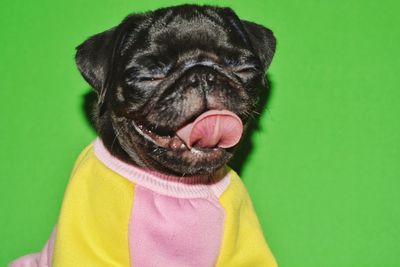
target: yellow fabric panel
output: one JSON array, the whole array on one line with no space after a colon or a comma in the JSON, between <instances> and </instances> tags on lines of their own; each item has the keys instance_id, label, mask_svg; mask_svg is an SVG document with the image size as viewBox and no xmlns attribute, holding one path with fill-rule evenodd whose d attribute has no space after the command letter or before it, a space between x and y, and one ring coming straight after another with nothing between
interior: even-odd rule
<instances>
[{"instance_id":1,"label":"yellow fabric panel","mask_svg":"<svg viewBox=\"0 0 400 267\"><path fill-rule=\"evenodd\" d=\"M102 164L94 155L93 149L90 145L80 156L75 166L65 195L57 228L57 233L53 261L53 266L58 267L115 267L130 267L128 232L128 227L134 194L134 185L127 180L122 178Z\"/></svg>"},{"instance_id":2,"label":"yellow fabric panel","mask_svg":"<svg viewBox=\"0 0 400 267\"><path fill-rule=\"evenodd\" d=\"M231 179L231 183L227 190L220 196L220 201L226 212L224 233L221 250L216 267L277 267L276 262L265 240L260 226L247 191L237 174L232 170L230 171Z\"/></svg>"}]
</instances>

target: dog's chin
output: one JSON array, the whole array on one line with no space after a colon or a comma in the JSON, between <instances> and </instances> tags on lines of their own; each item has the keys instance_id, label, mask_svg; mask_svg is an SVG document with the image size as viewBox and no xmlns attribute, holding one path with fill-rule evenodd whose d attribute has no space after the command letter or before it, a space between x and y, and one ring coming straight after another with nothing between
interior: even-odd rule
<instances>
[{"instance_id":1,"label":"dog's chin","mask_svg":"<svg viewBox=\"0 0 400 267\"><path fill-rule=\"evenodd\" d=\"M118 129L123 130L124 134L117 136L123 150L129 155L133 162L143 167L163 173L173 175L185 176L204 175L210 175L216 172L228 162L233 155L233 148L226 149L218 147L212 148L202 148L194 146L189 149L182 140L177 135L162 135L148 129L141 124L127 118L119 118L116 122ZM141 161L139 163L134 161Z\"/></svg>"}]
</instances>

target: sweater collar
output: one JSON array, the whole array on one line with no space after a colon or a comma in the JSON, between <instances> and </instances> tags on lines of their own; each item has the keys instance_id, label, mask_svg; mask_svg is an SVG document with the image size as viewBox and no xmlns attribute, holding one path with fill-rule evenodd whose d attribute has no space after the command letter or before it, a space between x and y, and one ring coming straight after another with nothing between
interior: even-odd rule
<instances>
[{"instance_id":1,"label":"sweater collar","mask_svg":"<svg viewBox=\"0 0 400 267\"><path fill-rule=\"evenodd\" d=\"M226 166L212 176L191 176L185 177L173 176L159 173L159 172L148 170L131 165L120 160L111 154L105 147L101 139L98 138L93 142L94 146L94 153L101 162L113 171L134 183L152 190L161 194L177 197L186 198L198 198L219 197L227 188L230 182L229 172Z\"/></svg>"}]
</instances>

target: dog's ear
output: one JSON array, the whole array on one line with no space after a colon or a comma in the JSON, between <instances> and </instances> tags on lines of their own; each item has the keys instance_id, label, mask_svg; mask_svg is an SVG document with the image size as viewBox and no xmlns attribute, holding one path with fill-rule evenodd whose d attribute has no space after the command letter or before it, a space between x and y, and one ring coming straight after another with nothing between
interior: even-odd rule
<instances>
[{"instance_id":1,"label":"dog's ear","mask_svg":"<svg viewBox=\"0 0 400 267\"><path fill-rule=\"evenodd\" d=\"M243 25L250 39L251 44L252 44L255 51L258 55L262 63L265 70L269 67L275 52L276 44L276 40L271 30L255 23L243 20L242 21Z\"/></svg>"},{"instance_id":2,"label":"dog's ear","mask_svg":"<svg viewBox=\"0 0 400 267\"><path fill-rule=\"evenodd\" d=\"M98 94L99 98L98 99L99 104L103 104L106 93L111 82L112 71L114 67L116 59L122 52L122 47L128 32L138 27L145 17L143 14L130 14L117 26L101 33L92 36L76 48L77 52L75 58L78 68L84 78Z\"/></svg>"},{"instance_id":3,"label":"dog's ear","mask_svg":"<svg viewBox=\"0 0 400 267\"><path fill-rule=\"evenodd\" d=\"M116 28L112 28L112 29L102 32L91 37L81 44L76 48L77 52L75 58L78 69L84 78L99 95L99 102L102 102L105 94L107 85L106 86L107 75L111 68L115 41Z\"/></svg>"}]
</instances>

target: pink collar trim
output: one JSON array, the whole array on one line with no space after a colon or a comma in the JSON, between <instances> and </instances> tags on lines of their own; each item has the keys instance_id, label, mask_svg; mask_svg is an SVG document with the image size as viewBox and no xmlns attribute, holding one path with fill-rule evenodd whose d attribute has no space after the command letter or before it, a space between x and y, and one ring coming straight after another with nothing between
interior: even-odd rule
<instances>
[{"instance_id":1,"label":"pink collar trim","mask_svg":"<svg viewBox=\"0 0 400 267\"><path fill-rule=\"evenodd\" d=\"M230 183L230 176L228 171L224 176L218 179L206 177L184 177L170 176L150 171L134 166L128 164L118 159L109 153L103 144L100 138L96 138L94 142L94 153L99 160L110 169L134 183L147 188L161 194L182 198L204 198L215 197L219 198L222 193L226 190Z\"/></svg>"}]
</instances>

